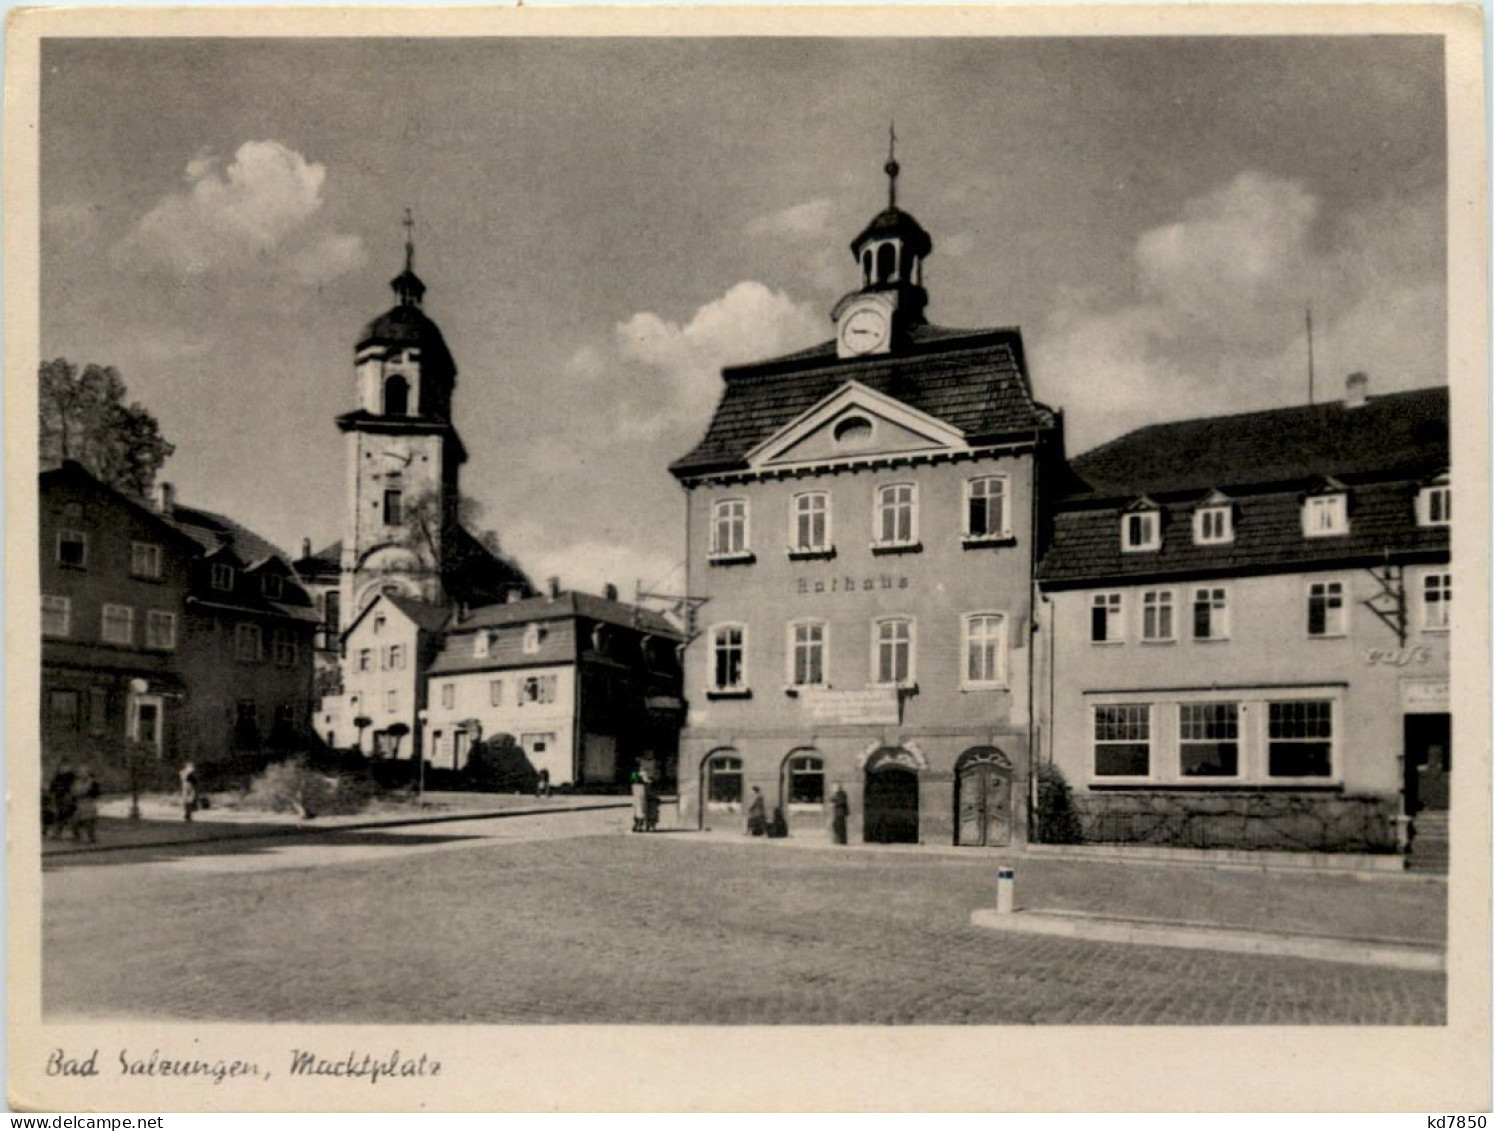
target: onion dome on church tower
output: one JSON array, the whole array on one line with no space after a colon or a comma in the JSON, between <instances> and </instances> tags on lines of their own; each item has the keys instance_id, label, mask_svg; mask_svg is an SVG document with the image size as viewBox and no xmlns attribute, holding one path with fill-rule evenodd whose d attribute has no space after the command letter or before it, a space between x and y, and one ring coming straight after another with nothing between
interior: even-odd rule
<instances>
[{"instance_id":1,"label":"onion dome on church tower","mask_svg":"<svg viewBox=\"0 0 1496 1131\"><path fill-rule=\"evenodd\" d=\"M366 325L356 342L356 366L359 376L359 408L368 413L385 416L449 420L456 368L439 328L421 309L427 286L414 271L413 220L406 209L405 268L389 283L397 299L396 305Z\"/></svg>"},{"instance_id":2,"label":"onion dome on church tower","mask_svg":"<svg viewBox=\"0 0 1496 1131\"><path fill-rule=\"evenodd\" d=\"M861 288L843 297L831 314L838 327L838 353L842 357L890 351L902 333L925 322L924 312L928 299L923 283L923 263L934 247L930 236L913 216L897 207L897 183L901 168L895 156L896 137L890 127L889 157L883 169L889 180L888 203L849 245L861 272Z\"/></svg>"}]
</instances>

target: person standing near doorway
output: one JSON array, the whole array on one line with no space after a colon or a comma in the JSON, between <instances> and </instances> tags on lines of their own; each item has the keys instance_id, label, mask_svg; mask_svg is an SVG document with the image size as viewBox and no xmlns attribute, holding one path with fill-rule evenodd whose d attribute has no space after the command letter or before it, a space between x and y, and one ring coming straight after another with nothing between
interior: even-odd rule
<instances>
[{"instance_id":1,"label":"person standing near doorway","mask_svg":"<svg viewBox=\"0 0 1496 1131\"><path fill-rule=\"evenodd\" d=\"M849 801L846 793L840 784L833 784L833 792L831 797L832 819L831 827L833 843L839 845L845 845L847 841L847 830L849 811Z\"/></svg>"},{"instance_id":2,"label":"person standing near doorway","mask_svg":"<svg viewBox=\"0 0 1496 1131\"><path fill-rule=\"evenodd\" d=\"M191 822L199 801L198 784L193 761L188 761L182 767L180 772L181 790L181 800L185 822Z\"/></svg>"}]
</instances>

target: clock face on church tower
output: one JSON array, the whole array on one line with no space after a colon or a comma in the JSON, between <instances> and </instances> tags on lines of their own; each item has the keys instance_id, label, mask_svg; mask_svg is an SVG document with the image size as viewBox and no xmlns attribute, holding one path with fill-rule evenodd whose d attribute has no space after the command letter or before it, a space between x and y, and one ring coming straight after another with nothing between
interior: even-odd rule
<instances>
[{"instance_id":1,"label":"clock face on church tower","mask_svg":"<svg viewBox=\"0 0 1496 1131\"><path fill-rule=\"evenodd\" d=\"M888 345L890 325L888 313L879 306L859 306L846 314L841 321L838 330L839 355L844 356L858 356L883 350Z\"/></svg>"}]
</instances>

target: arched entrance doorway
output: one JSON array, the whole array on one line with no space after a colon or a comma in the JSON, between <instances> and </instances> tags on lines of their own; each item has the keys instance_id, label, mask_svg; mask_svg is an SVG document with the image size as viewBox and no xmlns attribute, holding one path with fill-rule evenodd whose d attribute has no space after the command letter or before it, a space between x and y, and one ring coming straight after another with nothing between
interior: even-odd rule
<instances>
[{"instance_id":1,"label":"arched entrance doorway","mask_svg":"<svg viewBox=\"0 0 1496 1131\"><path fill-rule=\"evenodd\" d=\"M1008 757L995 747L975 747L964 752L956 762L956 843L960 845L983 846L1005 846L1010 843L1012 819L1012 766Z\"/></svg>"},{"instance_id":2,"label":"arched entrance doorway","mask_svg":"<svg viewBox=\"0 0 1496 1131\"><path fill-rule=\"evenodd\" d=\"M916 758L903 748L885 748L870 756L865 765L866 777L864 791L864 840L870 843L919 843L919 782Z\"/></svg>"}]
</instances>

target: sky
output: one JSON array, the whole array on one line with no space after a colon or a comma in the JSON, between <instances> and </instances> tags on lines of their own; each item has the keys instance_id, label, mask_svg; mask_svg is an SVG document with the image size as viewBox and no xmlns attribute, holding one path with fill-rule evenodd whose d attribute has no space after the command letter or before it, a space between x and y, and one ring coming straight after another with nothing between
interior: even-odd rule
<instances>
[{"instance_id":1,"label":"sky","mask_svg":"<svg viewBox=\"0 0 1496 1131\"><path fill-rule=\"evenodd\" d=\"M933 323L1021 328L1037 397L1063 411L1072 455L1147 422L1300 403L1307 397L1305 309L1312 306L1318 399L1340 397L1347 373L1367 371L1373 394L1446 381L1445 113L1439 41L1384 36L1345 38L818 39L52 40L43 44L41 100L41 354L115 366L176 448L163 473L187 504L228 513L292 553L342 536L345 452L333 417L354 407L353 346L362 326L394 303L387 283L403 265L403 209L411 207L426 311L440 326L459 365L455 419L470 455L462 483L507 551L535 578L596 591L606 582L678 592L683 584L684 493L665 468L700 438L721 390L720 369L829 340L831 307L857 284L848 242L885 203L888 123L898 129L899 201L934 237L926 274Z\"/></svg>"}]
</instances>

